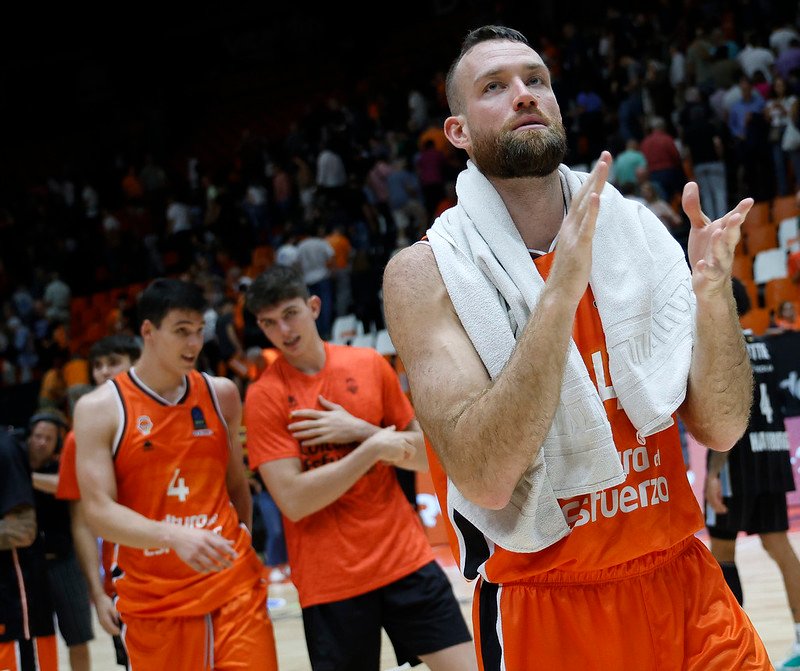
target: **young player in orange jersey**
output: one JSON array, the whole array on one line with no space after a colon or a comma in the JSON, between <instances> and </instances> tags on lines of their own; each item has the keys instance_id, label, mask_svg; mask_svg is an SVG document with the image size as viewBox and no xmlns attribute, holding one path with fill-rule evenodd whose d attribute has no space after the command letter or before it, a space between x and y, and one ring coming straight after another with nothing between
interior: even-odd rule
<instances>
[{"instance_id":1,"label":"young player in orange jersey","mask_svg":"<svg viewBox=\"0 0 800 671\"><path fill-rule=\"evenodd\" d=\"M179 280L157 279L146 288L138 301L143 352L136 365L80 399L75 410L78 479L87 520L94 533L118 545L114 581L123 639L132 668L169 668L176 671L223 669L277 669L273 632L266 608L266 589L262 565L253 549L249 529L252 505L238 436L242 405L237 388L229 379L209 377L194 370L203 342L204 297L199 286Z\"/></svg>"},{"instance_id":2,"label":"young player in orange jersey","mask_svg":"<svg viewBox=\"0 0 800 671\"><path fill-rule=\"evenodd\" d=\"M447 92L451 113L443 125L449 141L470 157L457 182L458 203L436 220L423 241L404 249L387 264L383 285L385 310L392 341L405 366L420 423L428 440L432 476L447 519L451 546L466 578L476 580L473 622L481 670L610 668L616 671L772 669L763 644L723 580L719 566L695 533L703 527L703 516L686 478L675 412L699 441L716 450L729 450L747 427L752 378L730 288L733 251L753 199L744 199L734 210L713 223L701 213L697 185L687 183L682 202L691 223L688 268L681 248L646 207L627 201L606 182L612 158L604 151L589 175L565 167L566 136L547 67L520 32L501 26L485 26L469 33L447 76Z\"/></svg>"},{"instance_id":3,"label":"young player in orange jersey","mask_svg":"<svg viewBox=\"0 0 800 671\"><path fill-rule=\"evenodd\" d=\"M470 634L448 579L436 562L419 519L400 488L393 466L414 470L427 469L422 437L413 410L388 362L374 349L334 345L323 341L315 324L320 312L320 297L310 296L299 270L275 265L257 278L248 289L247 304L265 335L282 353L248 390L244 405L250 468L257 469L285 518L285 534L292 579L297 587L312 668L327 671L364 671L379 668L381 627L388 633L399 664L425 662L432 671L468 671L476 668Z\"/></svg>"},{"instance_id":4,"label":"young player in orange jersey","mask_svg":"<svg viewBox=\"0 0 800 671\"><path fill-rule=\"evenodd\" d=\"M113 638L117 664L127 667L127 657L121 640L118 614L113 603L114 593L111 577L111 567L114 545L104 541L102 545L102 562L104 573L104 582L100 581L100 563L97 550L96 538L87 524L81 500L76 471L74 430L70 430L65 437L59 461L58 483L55 494L57 498L70 501L70 522L76 553L88 585L99 623ZM134 337L126 335L113 335L100 339L91 346L88 356L89 366L94 384L98 386L127 370L139 359L141 347Z\"/></svg>"}]
</instances>

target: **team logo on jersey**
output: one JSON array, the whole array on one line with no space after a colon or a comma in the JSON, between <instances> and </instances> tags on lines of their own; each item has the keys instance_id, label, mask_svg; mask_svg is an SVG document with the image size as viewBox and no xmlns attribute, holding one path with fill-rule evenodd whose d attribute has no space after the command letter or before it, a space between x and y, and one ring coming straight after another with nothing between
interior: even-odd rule
<instances>
[{"instance_id":1,"label":"team logo on jersey","mask_svg":"<svg viewBox=\"0 0 800 671\"><path fill-rule=\"evenodd\" d=\"M191 415L194 429L192 433L193 436L201 436L212 435L213 431L209 429L202 411L199 406L196 406L191 409Z\"/></svg>"},{"instance_id":2,"label":"team logo on jersey","mask_svg":"<svg viewBox=\"0 0 800 671\"><path fill-rule=\"evenodd\" d=\"M149 435L153 427L153 423L149 416L143 415L138 417L136 425L137 430L143 435Z\"/></svg>"},{"instance_id":3,"label":"team logo on jersey","mask_svg":"<svg viewBox=\"0 0 800 671\"><path fill-rule=\"evenodd\" d=\"M346 384L346 388L350 393L355 395L358 391L358 386L356 381L353 377L348 377L345 382Z\"/></svg>"}]
</instances>

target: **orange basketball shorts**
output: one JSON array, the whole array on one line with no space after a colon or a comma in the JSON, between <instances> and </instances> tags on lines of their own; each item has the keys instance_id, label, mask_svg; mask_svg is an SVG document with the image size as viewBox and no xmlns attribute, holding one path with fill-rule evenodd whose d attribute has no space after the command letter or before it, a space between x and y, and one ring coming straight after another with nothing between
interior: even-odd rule
<instances>
[{"instance_id":1,"label":"orange basketball shorts","mask_svg":"<svg viewBox=\"0 0 800 671\"><path fill-rule=\"evenodd\" d=\"M125 616L122 631L122 637L132 669L168 669L174 671L277 671L277 659L273 629L267 610L267 591L265 582L261 579L253 589L232 598L228 603L206 616L171 618L140 618Z\"/></svg>"},{"instance_id":2,"label":"orange basketball shorts","mask_svg":"<svg viewBox=\"0 0 800 671\"><path fill-rule=\"evenodd\" d=\"M702 541L692 536L669 550L655 553L603 571L580 573L552 571L523 582L494 584L478 579L473 604L473 623L480 671L549 669L547 671L605 669L617 671L652 671L668 669L690 671L772 670L763 642L727 586L718 565Z\"/></svg>"},{"instance_id":3,"label":"orange basketball shorts","mask_svg":"<svg viewBox=\"0 0 800 671\"><path fill-rule=\"evenodd\" d=\"M0 643L0 668L4 671L57 671L58 667L57 644L55 635L37 637L27 640L4 642Z\"/></svg>"}]
</instances>

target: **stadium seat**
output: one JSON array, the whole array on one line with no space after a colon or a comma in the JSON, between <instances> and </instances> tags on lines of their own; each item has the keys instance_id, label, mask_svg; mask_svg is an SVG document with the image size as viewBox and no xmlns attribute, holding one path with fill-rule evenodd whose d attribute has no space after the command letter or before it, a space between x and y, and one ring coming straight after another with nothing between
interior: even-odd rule
<instances>
[{"instance_id":1,"label":"stadium seat","mask_svg":"<svg viewBox=\"0 0 800 671\"><path fill-rule=\"evenodd\" d=\"M734 256L733 262L732 275L743 281L752 281L753 277L753 261L751 256L738 254Z\"/></svg>"},{"instance_id":2,"label":"stadium seat","mask_svg":"<svg viewBox=\"0 0 800 671\"><path fill-rule=\"evenodd\" d=\"M396 350L392 342L387 329L383 329L377 332L375 348L382 356L392 356L397 354Z\"/></svg>"},{"instance_id":3,"label":"stadium seat","mask_svg":"<svg viewBox=\"0 0 800 671\"><path fill-rule=\"evenodd\" d=\"M753 277L754 281L757 285L766 283L771 280L787 277L787 256L786 251L780 248L775 248L759 252L754 256L753 269Z\"/></svg>"},{"instance_id":4,"label":"stadium seat","mask_svg":"<svg viewBox=\"0 0 800 671\"><path fill-rule=\"evenodd\" d=\"M800 213L800 207L798 209L796 197L793 195L781 196L774 198L772 202L771 217L772 221L776 222L780 222L787 218L793 217L796 218Z\"/></svg>"},{"instance_id":5,"label":"stadium seat","mask_svg":"<svg viewBox=\"0 0 800 671\"><path fill-rule=\"evenodd\" d=\"M330 342L337 344L350 344L355 337L364 334L363 323L353 314L348 314L335 319L332 325L331 337Z\"/></svg>"},{"instance_id":6,"label":"stadium seat","mask_svg":"<svg viewBox=\"0 0 800 671\"><path fill-rule=\"evenodd\" d=\"M753 308L739 319L743 328L752 330L755 335L763 335L769 326L770 320L770 310L766 308Z\"/></svg>"},{"instance_id":7,"label":"stadium seat","mask_svg":"<svg viewBox=\"0 0 800 671\"><path fill-rule=\"evenodd\" d=\"M794 284L789 277L769 280L764 286L764 305L767 309L771 309L777 311L780 305L784 301L794 301L797 297L797 290Z\"/></svg>"},{"instance_id":8,"label":"stadium seat","mask_svg":"<svg viewBox=\"0 0 800 671\"><path fill-rule=\"evenodd\" d=\"M778 225L778 246L784 249L788 249L791 245L800 240L800 228L798 225L798 217L789 217L780 221Z\"/></svg>"},{"instance_id":9,"label":"stadium seat","mask_svg":"<svg viewBox=\"0 0 800 671\"><path fill-rule=\"evenodd\" d=\"M376 340L376 334L373 332L369 332L367 333L363 333L355 336L350 343L350 345L356 347L360 347L375 348Z\"/></svg>"},{"instance_id":10,"label":"stadium seat","mask_svg":"<svg viewBox=\"0 0 800 671\"><path fill-rule=\"evenodd\" d=\"M745 240L747 254L754 257L758 252L778 246L777 226L772 223L765 223L765 224L747 229Z\"/></svg>"},{"instance_id":11,"label":"stadium seat","mask_svg":"<svg viewBox=\"0 0 800 671\"><path fill-rule=\"evenodd\" d=\"M770 205L770 201L761 201L755 203L747 215L742 225L742 233L746 236L750 229L756 228L771 222Z\"/></svg>"}]
</instances>

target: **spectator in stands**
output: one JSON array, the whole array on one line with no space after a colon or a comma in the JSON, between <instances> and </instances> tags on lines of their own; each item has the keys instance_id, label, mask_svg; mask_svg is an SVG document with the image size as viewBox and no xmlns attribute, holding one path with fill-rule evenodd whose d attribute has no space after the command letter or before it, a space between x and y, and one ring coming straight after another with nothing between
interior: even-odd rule
<instances>
[{"instance_id":1,"label":"spectator in stands","mask_svg":"<svg viewBox=\"0 0 800 671\"><path fill-rule=\"evenodd\" d=\"M797 115L797 96L793 95L788 89L786 80L780 76L776 76L769 90L770 94L766 100L763 112L769 124L769 141L774 167L778 196L783 196L789 193L787 156L789 152L784 150L782 144L788 121Z\"/></svg>"},{"instance_id":2,"label":"spectator in stands","mask_svg":"<svg viewBox=\"0 0 800 671\"><path fill-rule=\"evenodd\" d=\"M51 597L47 582L43 541L37 530L34 493L31 483L30 467L23 444L3 426L0 430L0 544L0 599L3 605L0 638L0 668L19 670L36 668L42 671L58 671L58 658L54 627L54 615ZM23 659L27 666L19 666Z\"/></svg>"},{"instance_id":3,"label":"spectator in stands","mask_svg":"<svg viewBox=\"0 0 800 671\"><path fill-rule=\"evenodd\" d=\"M313 233L301 234L300 239L297 245L298 265L310 293L319 297L322 303L317 325L320 333L324 339L329 339L333 318L333 282L331 268L334 262L335 252L330 243L325 240L323 231L319 229Z\"/></svg>"},{"instance_id":4,"label":"spectator in stands","mask_svg":"<svg viewBox=\"0 0 800 671\"><path fill-rule=\"evenodd\" d=\"M777 314L774 315L774 326L779 329L784 330L800 330L800 317L797 313L796 307L793 301L786 300L781 302Z\"/></svg>"},{"instance_id":5,"label":"spectator in stands","mask_svg":"<svg viewBox=\"0 0 800 671\"><path fill-rule=\"evenodd\" d=\"M781 52L776 59L774 66L775 73L787 80L791 80L793 75L800 67L800 38L792 38L787 49Z\"/></svg>"},{"instance_id":6,"label":"spectator in stands","mask_svg":"<svg viewBox=\"0 0 800 671\"><path fill-rule=\"evenodd\" d=\"M335 301L334 318L349 314L352 310L352 288L351 284L352 266L354 251L351 243L346 234L342 223L337 223L332 228L325 239L335 252L330 265L334 289Z\"/></svg>"},{"instance_id":7,"label":"spectator in stands","mask_svg":"<svg viewBox=\"0 0 800 671\"><path fill-rule=\"evenodd\" d=\"M639 141L635 138L631 138L626 141L625 149L615 157L613 165L613 183L620 188L626 185L636 185L638 180L636 175L638 168L647 167L647 160L644 154L639 150Z\"/></svg>"},{"instance_id":8,"label":"spectator in stands","mask_svg":"<svg viewBox=\"0 0 800 671\"><path fill-rule=\"evenodd\" d=\"M70 318L70 309L71 289L63 280L59 271L55 270L50 272L49 281L44 289L43 297L45 305L45 315L50 322L59 323L68 323Z\"/></svg>"},{"instance_id":9,"label":"spectator in stands","mask_svg":"<svg viewBox=\"0 0 800 671\"><path fill-rule=\"evenodd\" d=\"M674 138L668 133L665 118L656 116L651 118L649 125L650 131L642 140L640 148L647 161L648 169L651 181L658 185L661 197L668 202L672 202L676 195L680 194L686 181L686 177L683 165L683 160Z\"/></svg>"},{"instance_id":10,"label":"spectator in stands","mask_svg":"<svg viewBox=\"0 0 800 671\"><path fill-rule=\"evenodd\" d=\"M764 40L758 30L746 30L744 37L745 45L736 57L745 75L751 80L758 70L762 71L766 76L768 82L771 82L771 75L772 69L775 59L774 53L764 45Z\"/></svg>"},{"instance_id":11,"label":"spectator in stands","mask_svg":"<svg viewBox=\"0 0 800 671\"><path fill-rule=\"evenodd\" d=\"M768 134L768 127L763 114L765 102L759 93L753 89L752 82L748 76L743 75L739 81L740 98L730 106L727 123L732 139L738 168L736 181L737 189L740 194L746 193L754 197L756 201L767 200L772 197L772 160L769 153Z\"/></svg>"},{"instance_id":12,"label":"spectator in stands","mask_svg":"<svg viewBox=\"0 0 800 671\"><path fill-rule=\"evenodd\" d=\"M422 191L424 205L428 213L433 213L439 201L443 196L447 159L445 153L437 148L434 139L429 139L415 157L414 164Z\"/></svg>"},{"instance_id":13,"label":"spectator in stands","mask_svg":"<svg viewBox=\"0 0 800 671\"><path fill-rule=\"evenodd\" d=\"M685 97L686 105L679 111L679 136L694 173L700 192L703 210L713 220L722 217L728 210L727 178L724 156L723 126L712 113L705 97L697 87L691 87L686 90Z\"/></svg>"},{"instance_id":14,"label":"spectator in stands","mask_svg":"<svg viewBox=\"0 0 800 671\"><path fill-rule=\"evenodd\" d=\"M688 235L688 231L680 231L684 224L683 220L667 201L660 197L652 182L646 181L639 186L640 194L644 201L647 208L659 218L675 237L680 238L680 243L685 247L687 241L683 238L683 234Z\"/></svg>"},{"instance_id":15,"label":"spectator in stands","mask_svg":"<svg viewBox=\"0 0 800 671\"><path fill-rule=\"evenodd\" d=\"M36 512L40 531L43 535L48 579L51 593L54 603L59 631L68 648L71 671L90 671L90 655L88 643L94 638L88 588L78 562L71 531L69 506L66 502L58 500L54 496L58 481L59 455L65 431L68 427L67 419L56 410L42 410L33 415L29 422L28 452L35 490Z\"/></svg>"}]
</instances>

